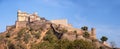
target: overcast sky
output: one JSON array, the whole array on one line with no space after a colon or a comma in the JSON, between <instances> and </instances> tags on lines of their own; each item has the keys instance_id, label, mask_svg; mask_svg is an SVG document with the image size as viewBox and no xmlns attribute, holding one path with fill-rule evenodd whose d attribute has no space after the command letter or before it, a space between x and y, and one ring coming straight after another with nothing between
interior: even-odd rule
<instances>
[{"instance_id":1,"label":"overcast sky","mask_svg":"<svg viewBox=\"0 0 120 49\"><path fill-rule=\"evenodd\" d=\"M119 48L120 46L120 21L119 23L120 19L120 0L0 0L0 32L1 32L5 31L6 27L6 25L14 25L17 18L17 10L20 9L21 11L31 13L38 12L38 13L40 17L44 17L49 20L58 19L68 19L69 23L73 25L73 26L77 28L81 28L83 26L88 26L90 30L91 26L92 27L96 28L97 33L97 37L98 39L102 36L107 36L108 38L108 42L115 42Z\"/></svg>"}]
</instances>

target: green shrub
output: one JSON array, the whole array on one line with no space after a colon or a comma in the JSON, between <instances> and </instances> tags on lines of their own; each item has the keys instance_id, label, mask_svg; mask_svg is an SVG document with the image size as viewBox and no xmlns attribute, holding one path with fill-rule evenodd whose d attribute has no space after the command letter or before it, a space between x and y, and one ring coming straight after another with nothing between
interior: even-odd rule
<instances>
[{"instance_id":1,"label":"green shrub","mask_svg":"<svg viewBox=\"0 0 120 49\"><path fill-rule=\"evenodd\" d=\"M43 40L44 40L44 42L37 44L32 44L31 49L94 49L96 48L93 48L97 46L93 45L93 43L88 41L82 40L80 40L70 41L66 39L62 39L58 40L56 36L54 35L52 30L49 30Z\"/></svg>"},{"instance_id":2,"label":"green shrub","mask_svg":"<svg viewBox=\"0 0 120 49\"><path fill-rule=\"evenodd\" d=\"M109 39L105 36L102 36L101 39L102 42L107 41Z\"/></svg>"},{"instance_id":3,"label":"green shrub","mask_svg":"<svg viewBox=\"0 0 120 49\"><path fill-rule=\"evenodd\" d=\"M83 29L81 30L88 31L88 27L86 26L80 28Z\"/></svg>"},{"instance_id":4,"label":"green shrub","mask_svg":"<svg viewBox=\"0 0 120 49\"><path fill-rule=\"evenodd\" d=\"M83 35L83 37L88 38L90 37L90 34L88 32L84 32Z\"/></svg>"},{"instance_id":5,"label":"green shrub","mask_svg":"<svg viewBox=\"0 0 120 49\"><path fill-rule=\"evenodd\" d=\"M9 45L8 43L8 48L11 49L15 49L15 45L11 43Z\"/></svg>"},{"instance_id":6,"label":"green shrub","mask_svg":"<svg viewBox=\"0 0 120 49\"><path fill-rule=\"evenodd\" d=\"M92 43L92 42L87 41L83 40L75 40L69 47L69 49L95 49Z\"/></svg>"},{"instance_id":7,"label":"green shrub","mask_svg":"<svg viewBox=\"0 0 120 49\"><path fill-rule=\"evenodd\" d=\"M57 40L59 41L55 43L58 43L54 45L55 49L69 49L69 45L70 46L72 42L66 39L60 39L62 40Z\"/></svg>"},{"instance_id":8,"label":"green shrub","mask_svg":"<svg viewBox=\"0 0 120 49\"><path fill-rule=\"evenodd\" d=\"M40 37L40 32L34 34L36 39L39 39Z\"/></svg>"},{"instance_id":9,"label":"green shrub","mask_svg":"<svg viewBox=\"0 0 120 49\"><path fill-rule=\"evenodd\" d=\"M17 35L20 39L25 32L25 29L21 29L17 34Z\"/></svg>"},{"instance_id":10,"label":"green shrub","mask_svg":"<svg viewBox=\"0 0 120 49\"><path fill-rule=\"evenodd\" d=\"M52 30L49 30L43 40L48 41L51 43L56 42L58 40L56 36L54 35Z\"/></svg>"},{"instance_id":11,"label":"green shrub","mask_svg":"<svg viewBox=\"0 0 120 49\"><path fill-rule=\"evenodd\" d=\"M42 42L44 43L34 44L30 47L32 48L30 49L54 49L54 45L48 42Z\"/></svg>"},{"instance_id":12,"label":"green shrub","mask_svg":"<svg viewBox=\"0 0 120 49\"><path fill-rule=\"evenodd\" d=\"M23 39L27 45L28 41L29 43L29 38L31 37L30 34L26 33Z\"/></svg>"}]
</instances>

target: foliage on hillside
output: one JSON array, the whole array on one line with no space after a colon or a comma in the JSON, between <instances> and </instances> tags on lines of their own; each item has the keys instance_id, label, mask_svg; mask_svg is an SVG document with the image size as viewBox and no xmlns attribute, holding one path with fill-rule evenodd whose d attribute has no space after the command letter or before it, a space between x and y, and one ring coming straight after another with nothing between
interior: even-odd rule
<instances>
[{"instance_id":1,"label":"foliage on hillside","mask_svg":"<svg viewBox=\"0 0 120 49\"><path fill-rule=\"evenodd\" d=\"M70 41L66 39L62 39L58 40L56 36L54 35L52 30L49 30L46 35L46 37L45 37L43 42L42 43L34 44L31 46L31 49L95 49L95 45L93 45L93 43L89 41L81 40Z\"/></svg>"},{"instance_id":2,"label":"foliage on hillside","mask_svg":"<svg viewBox=\"0 0 120 49\"><path fill-rule=\"evenodd\" d=\"M90 36L87 30L89 29L86 27L87 26L81 28L86 32L84 32L83 37L85 37L85 39L83 39L77 40L77 39L73 41L69 41L68 39L61 39L63 38L59 39L55 34L55 30L53 29L51 28L53 27L46 27L46 25L45 25L46 23L42 23L41 25L37 25L33 23L34 24L30 26L25 28L20 29L16 31L15 27L14 29L13 27L12 30L8 31L4 32L6 33L0 34L0 49L99 49L96 44L95 44L96 40L94 40L92 41L90 38L89 40L89 36ZM55 27L58 29L55 29L59 32L57 34L63 33L61 34L63 34L68 32L69 31L63 28L59 28ZM78 32L76 31L72 31L74 32L70 32L75 34ZM44 31L45 31L47 30L49 31L45 32L45 36L43 36ZM100 47L100 49L105 49L103 47ZM42 36L43 37L45 38L42 38L42 41L40 40ZM106 41L105 39L104 41ZM39 42L40 41L42 42ZM95 42L93 42L94 41L95 41Z\"/></svg>"}]
</instances>

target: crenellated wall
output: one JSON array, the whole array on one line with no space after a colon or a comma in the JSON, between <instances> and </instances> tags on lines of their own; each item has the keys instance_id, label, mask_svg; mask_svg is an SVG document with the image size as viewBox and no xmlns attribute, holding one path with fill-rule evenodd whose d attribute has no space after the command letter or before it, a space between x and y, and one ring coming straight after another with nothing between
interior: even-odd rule
<instances>
[{"instance_id":1,"label":"crenellated wall","mask_svg":"<svg viewBox=\"0 0 120 49\"><path fill-rule=\"evenodd\" d=\"M26 27L27 23L32 22L38 20L40 20L40 17L36 14L38 13L29 14L25 12L20 12L22 11L18 10L17 15L16 28Z\"/></svg>"}]
</instances>

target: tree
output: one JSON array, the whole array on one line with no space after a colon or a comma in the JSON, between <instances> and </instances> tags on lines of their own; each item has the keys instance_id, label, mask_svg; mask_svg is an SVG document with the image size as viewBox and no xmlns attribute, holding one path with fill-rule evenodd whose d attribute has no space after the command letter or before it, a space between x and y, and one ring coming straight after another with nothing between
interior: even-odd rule
<instances>
[{"instance_id":1,"label":"tree","mask_svg":"<svg viewBox=\"0 0 120 49\"><path fill-rule=\"evenodd\" d=\"M90 34L88 32L84 32L83 35L83 37L88 38L90 37Z\"/></svg>"},{"instance_id":2,"label":"tree","mask_svg":"<svg viewBox=\"0 0 120 49\"><path fill-rule=\"evenodd\" d=\"M95 49L95 45L93 45L93 43L88 41L82 40L75 40L69 47L68 49Z\"/></svg>"},{"instance_id":3,"label":"tree","mask_svg":"<svg viewBox=\"0 0 120 49\"><path fill-rule=\"evenodd\" d=\"M101 41L103 42L108 40L109 39L105 36L102 36Z\"/></svg>"},{"instance_id":4,"label":"tree","mask_svg":"<svg viewBox=\"0 0 120 49\"><path fill-rule=\"evenodd\" d=\"M48 42L41 42L43 43L33 44L32 45L30 49L54 49L54 45Z\"/></svg>"},{"instance_id":5,"label":"tree","mask_svg":"<svg viewBox=\"0 0 120 49\"><path fill-rule=\"evenodd\" d=\"M58 39L54 34L52 30L49 30L46 34L46 35L43 40L48 41L51 43L53 43L57 41Z\"/></svg>"},{"instance_id":6,"label":"tree","mask_svg":"<svg viewBox=\"0 0 120 49\"><path fill-rule=\"evenodd\" d=\"M86 26L80 28L83 29L81 30L88 31L88 27Z\"/></svg>"},{"instance_id":7,"label":"tree","mask_svg":"<svg viewBox=\"0 0 120 49\"><path fill-rule=\"evenodd\" d=\"M66 39L60 39L62 40L58 40L57 44L53 46L56 47L53 49L71 49L69 48L72 43L72 42Z\"/></svg>"}]
</instances>

